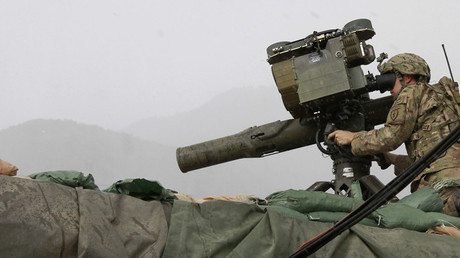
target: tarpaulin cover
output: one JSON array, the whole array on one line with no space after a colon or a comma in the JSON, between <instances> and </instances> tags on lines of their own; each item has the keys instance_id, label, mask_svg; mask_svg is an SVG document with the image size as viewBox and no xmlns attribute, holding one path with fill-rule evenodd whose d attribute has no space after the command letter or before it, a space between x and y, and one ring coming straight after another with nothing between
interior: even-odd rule
<instances>
[{"instance_id":1,"label":"tarpaulin cover","mask_svg":"<svg viewBox=\"0 0 460 258\"><path fill-rule=\"evenodd\" d=\"M277 212L269 209L265 211L253 205L223 201L214 201L197 204L181 201L175 201L173 208L170 229L165 251L163 257L171 258L176 257L287 257L291 254L303 243L329 228L333 224L316 222L305 219L284 216ZM360 225L355 225L317 251L312 257L459 257L460 238L441 235L433 235L402 229L384 229Z\"/></svg>"},{"instance_id":2,"label":"tarpaulin cover","mask_svg":"<svg viewBox=\"0 0 460 258\"><path fill-rule=\"evenodd\" d=\"M144 201L130 196L64 186L49 182L0 176L0 254L4 257L262 257L286 257L294 252L301 244L327 229L332 223L309 221L307 215L281 206L262 208L254 204L215 200L200 204L176 200L173 205L156 201ZM402 229L385 229L360 225L356 225L316 252L315 257L457 257L460 244L460 238L441 235L434 235Z\"/></svg>"},{"instance_id":3,"label":"tarpaulin cover","mask_svg":"<svg viewBox=\"0 0 460 258\"><path fill-rule=\"evenodd\" d=\"M157 201L147 202L129 196L63 186L51 182L31 180L4 176L0 176L0 253L2 257L152 257L161 257L166 241L168 229L167 219L170 215L171 206Z\"/></svg>"}]
</instances>

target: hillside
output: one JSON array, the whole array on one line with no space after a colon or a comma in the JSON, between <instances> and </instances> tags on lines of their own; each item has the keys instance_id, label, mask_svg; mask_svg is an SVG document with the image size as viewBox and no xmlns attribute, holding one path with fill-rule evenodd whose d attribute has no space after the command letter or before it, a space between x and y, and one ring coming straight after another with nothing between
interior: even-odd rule
<instances>
[{"instance_id":1,"label":"hillside","mask_svg":"<svg viewBox=\"0 0 460 258\"><path fill-rule=\"evenodd\" d=\"M2 147L0 151L0 157L19 167L18 175L26 175L40 171L61 170L76 170L94 175L97 184L101 187L105 187L117 180L132 177L147 177L151 178L160 177L157 173L171 173L174 169L172 165L174 149L157 143L141 140L127 134L112 132L93 125L86 125L67 120L32 120L0 131L0 142Z\"/></svg>"},{"instance_id":2,"label":"hillside","mask_svg":"<svg viewBox=\"0 0 460 258\"><path fill-rule=\"evenodd\" d=\"M283 120L292 118L289 113L284 107L280 95L273 84L271 87L255 87L235 88L217 96L204 105L196 109L183 113L168 117L150 117L128 126L123 131L131 134L143 139L152 140L165 144L178 147L208 140L236 133L255 125L259 125L279 120Z\"/></svg>"},{"instance_id":3,"label":"hillside","mask_svg":"<svg viewBox=\"0 0 460 258\"><path fill-rule=\"evenodd\" d=\"M158 181L165 187L194 196L252 194L262 198L273 192L289 189L304 189L317 181L327 181L333 179L331 160L320 153L316 146L310 146L262 158L238 160L194 171L184 174L178 168L175 158L175 147L181 147L237 133L251 126L264 124L277 120L289 119L289 113L285 110L278 93L275 89L261 87L235 89L218 96L198 109L170 117L145 119L128 127L123 133L106 130L98 126L81 124L67 120L34 120L0 131L0 158L19 166L19 175L26 175L37 172L55 170L77 170L94 175L97 184L103 189L119 179L132 178L145 178ZM375 163L370 172L379 177L384 183L394 178L390 170L382 172Z\"/></svg>"},{"instance_id":4,"label":"hillside","mask_svg":"<svg viewBox=\"0 0 460 258\"><path fill-rule=\"evenodd\" d=\"M142 140L128 134L109 131L93 125L87 125L68 120L33 120L0 131L0 158L16 165L19 169L18 175L28 175L36 172L58 170L77 170L87 174L91 172L100 188L105 188L119 179L132 178L145 178L158 181L165 187L194 196L252 194L260 197L264 197L273 192L290 188L300 189L307 187L315 180L330 179L330 168L322 171L321 167L329 167L330 161L325 158L317 159L322 156L314 149L305 148L272 156L268 158L240 160L184 174L180 172L175 160L175 148L157 143L152 141ZM305 157L311 157L312 162L306 162Z\"/></svg>"}]
</instances>

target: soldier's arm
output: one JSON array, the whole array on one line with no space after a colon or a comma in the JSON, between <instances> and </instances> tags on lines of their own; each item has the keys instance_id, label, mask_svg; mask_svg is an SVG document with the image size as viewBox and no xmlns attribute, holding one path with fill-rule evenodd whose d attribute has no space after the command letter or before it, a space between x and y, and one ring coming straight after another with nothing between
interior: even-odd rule
<instances>
[{"instance_id":1,"label":"soldier's arm","mask_svg":"<svg viewBox=\"0 0 460 258\"><path fill-rule=\"evenodd\" d=\"M403 90L395 101L387 116L387 120L383 127L381 128L369 131L364 131L356 133L351 143L352 153L357 156L378 154L394 150L404 142L408 140L415 126L418 107L414 98L416 87L408 87Z\"/></svg>"}]
</instances>

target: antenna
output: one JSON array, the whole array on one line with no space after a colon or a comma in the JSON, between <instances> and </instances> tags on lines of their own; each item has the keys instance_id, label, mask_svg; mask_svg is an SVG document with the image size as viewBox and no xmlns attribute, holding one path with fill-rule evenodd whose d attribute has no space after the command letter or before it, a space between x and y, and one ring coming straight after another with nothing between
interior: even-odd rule
<instances>
[{"instance_id":1,"label":"antenna","mask_svg":"<svg viewBox=\"0 0 460 258\"><path fill-rule=\"evenodd\" d=\"M448 67L451 77L452 81L455 81L453 77L453 76L450 65L447 54L443 43L442 46L444 53L447 63Z\"/></svg>"}]
</instances>

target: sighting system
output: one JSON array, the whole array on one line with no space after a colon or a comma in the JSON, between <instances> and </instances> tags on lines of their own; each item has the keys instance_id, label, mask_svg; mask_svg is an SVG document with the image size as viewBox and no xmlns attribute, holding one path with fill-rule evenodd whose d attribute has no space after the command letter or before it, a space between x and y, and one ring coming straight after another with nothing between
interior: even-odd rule
<instances>
[{"instance_id":1,"label":"sighting system","mask_svg":"<svg viewBox=\"0 0 460 258\"><path fill-rule=\"evenodd\" d=\"M376 125L384 123L393 101L391 96L375 99L369 99L369 92L378 90L382 93L393 86L396 79L393 73L374 76L370 73L364 75L361 66L372 63L376 58L373 47L365 42L375 35L371 22L365 18L349 22L341 29L334 29L318 32L314 32L305 38L291 42L284 41L273 44L267 48L268 62L271 66L274 79L284 105L294 119L278 121L263 125L251 127L237 134L177 149L176 154L178 164L182 172L185 172L241 158L261 157L309 145L316 144L321 152L331 156L335 178L331 181L317 182L307 189L313 191L326 191L332 188L337 194L351 195L351 183L356 180L360 182L365 195L370 196L384 185L369 172L373 157L354 157L349 148L340 147L328 140L327 135L338 128L355 132L372 129ZM387 55L382 53L377 60L380 64Z\"/></svg>"}]
</instances>

